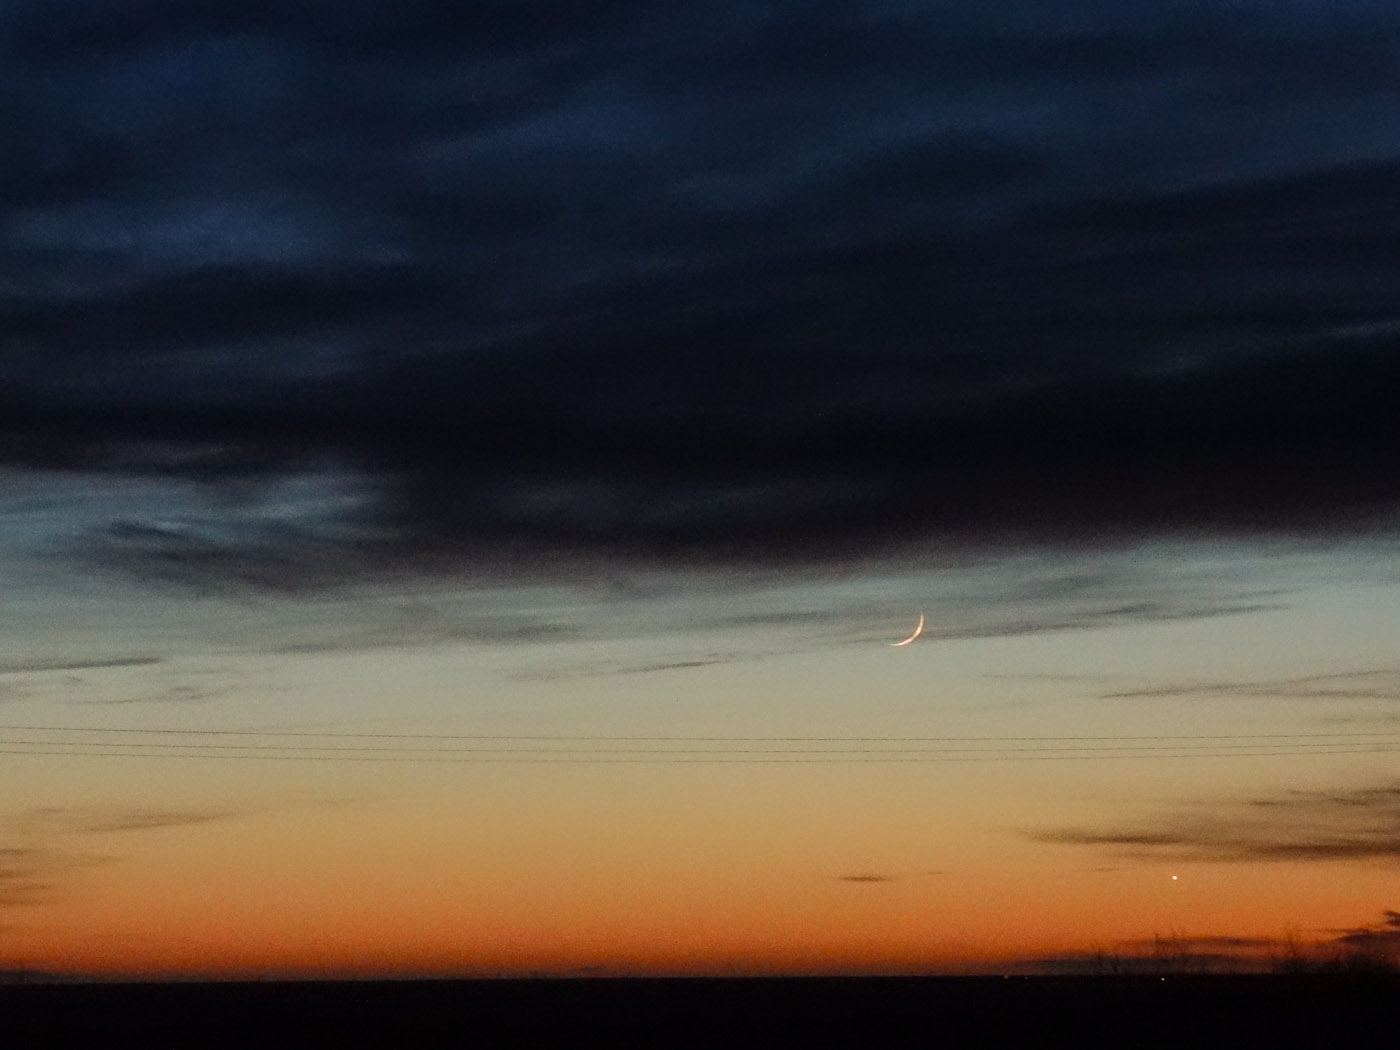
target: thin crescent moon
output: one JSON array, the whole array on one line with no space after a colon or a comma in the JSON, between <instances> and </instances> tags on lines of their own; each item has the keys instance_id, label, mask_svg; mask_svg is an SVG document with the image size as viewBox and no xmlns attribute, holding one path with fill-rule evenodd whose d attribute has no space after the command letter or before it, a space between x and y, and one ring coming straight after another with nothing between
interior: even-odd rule
<instances>
[{"instance_id":1,"label":"thin crescent moon","mask_svg":"<svg viewBox=\"0 0 1400 1050\"><path fill-rule=\"evenodd\" d=\"M915 631L908 637L900 641L893 643L889 643L891 647L901 647L909 645L923 633L925 622L924 615L921 611Z\"/></svg>"}]
</instances>

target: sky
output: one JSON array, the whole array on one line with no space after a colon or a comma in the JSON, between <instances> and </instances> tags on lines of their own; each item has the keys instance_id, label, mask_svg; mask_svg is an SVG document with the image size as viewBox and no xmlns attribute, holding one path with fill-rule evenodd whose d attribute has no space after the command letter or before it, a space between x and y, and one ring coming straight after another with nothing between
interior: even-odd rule
<instances>
[{"instance_id":1,"label":"sky","mask_svg":"<svg viewBox=\"0 0 1400 1050\"><path fill-rule=\"evenodd\" d=\"M1212 969L1262 965L1292 951L1396 951L1400 843L1400 477L1396 476L1400 257L1400 12L1370 0L732 3L370 0L0 0L0 767L0 968L110 976L233 976L1042 972L1173 957Z\"/></svg>"}]
</instances>

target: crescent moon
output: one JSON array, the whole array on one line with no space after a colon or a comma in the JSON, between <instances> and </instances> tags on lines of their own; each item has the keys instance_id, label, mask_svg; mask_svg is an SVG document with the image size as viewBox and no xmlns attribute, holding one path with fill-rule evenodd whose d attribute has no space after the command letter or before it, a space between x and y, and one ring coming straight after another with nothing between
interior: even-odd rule
<instances>
[{"instance_id":1,"label":"crescent moon","mask_svg":"<svg viewBox=\"0 0 1400 1050\"><path fill-rule=\"evenodd\" d=\"M893 643L889 643L891 647L902 647L910 644L921 635L924 629L925 621L924 614L921 612L915 629L911 635L900 641Z\"/></svg>"}]
</instances>

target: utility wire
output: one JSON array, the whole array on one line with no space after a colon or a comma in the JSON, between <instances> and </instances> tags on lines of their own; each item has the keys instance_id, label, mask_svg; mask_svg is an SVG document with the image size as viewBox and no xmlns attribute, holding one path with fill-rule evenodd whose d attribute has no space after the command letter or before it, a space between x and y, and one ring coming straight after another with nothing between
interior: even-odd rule
<instances>
[{"instance_id":1,"label":"utility wire","mask_svg":"<svg viewBox=\"0 0 1400 1050\"><path fill-rule=\"evenodd\" d=\"M1019 752L991 749L985 751L912 754L900 751L838 752L773 751L756 756L746 752L694 750L660 755L654 752L525 751L508 753L485 751L468 755L418 754L310 753L289 753L278 751L192 751L185 747L148 751L126 750L78 750L71 747L25 746L0 746L0 754L19 756L96 757L109 758L436 764L628 765L655 764L927 764L983 762L1121 760L1282 757L1400 753L1400 746L1375 745L1358 748L1327 747L1309 750L1149 751L1111 749L1111 753L1029 748ZM96 743L93 747L113 747Z\"/></svg>"},{"instance_id":2,"label":"utility wire","mask_svg":"<svg viewBox=\"0 0 1400 1050\"><path fill-rule=\"evenodd\" d=\"M889 743L1022 742L1137 741L1280 740L1338 740L1382 738L1400 738L1400 731L1273 733L1049 735L993 736L699 736L662 736L582 734L484 734L317 731L149 728L104 726L0 725L0 732L20 732L159 735L188 737L215 736L321 739L368 739L573 742L814 743Z\"/></svg>"},{"instance_id":3,"label":"utility wire","mask_svg":"<svg viewBox=\"0 0 1400 1050\"><path fill-rule=\"evenodd\" d=\"M823 747L752 748L744 747L674 748L592 747L413 747L369 745L243 744L216 744L189 742L168 743L44 740L0 740L0 744L16 747L60 747L77 748L116 747L146 751L193 750L208 751L355 754L379 752L397 754L490 754L708 755L747 754L775 755L838 754L908 755L931 754L1041 753L1199 751L1203 753L1254 750L1265 746L1284 747L1293 752L1305 754L1336 745L1326 742L1284 744L1251 743L1178 745L1152 744L1022 746L990 747L833 748ZM1371 748L1383 748L1386 742L1377 742ZM1400 738L1389 742L1400 746Z\"/></svg>"},{"instance_id":4,"label":"utility wire","mask_svg":"<svg viewBox=\"0 0 1400 1050\"><path fill-rule=\"evenodd\" d=\"M1142 759L1238 758L1391 753L1400 751L1400 731L1177 734L1114 734L1047 736L690 736L416 733L285 730L185 729L162 727L0 725L0 733L47 734L42 738L0 739L0 754L20 756L89 757L452 764L491 763L542 764L849 764Z\"/></svg>"}]
</instances>

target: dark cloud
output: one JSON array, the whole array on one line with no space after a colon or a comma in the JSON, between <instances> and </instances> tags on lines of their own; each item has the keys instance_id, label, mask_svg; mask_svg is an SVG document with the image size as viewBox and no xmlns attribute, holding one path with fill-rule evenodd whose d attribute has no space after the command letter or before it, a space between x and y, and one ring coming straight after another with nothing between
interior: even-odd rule
<instances>
[{"instance_id":1,"label":"dark cloud","mask_svg":"<svg viewBox=\"0 0 1400 1050\"><path fill-rule=\"evenodd\" d=\"M1400 671L1392 667L1368 670L1283 679L1223 682L1178 683L1125 690L1102 694L1105 699L1193 698L1210 699L1236 696L1243 697L1262 696L1310 700L1400 699Z\"/></svg>"},{"instance_id":2,"label":"dark cloud","mask_svg":"<svg viewBox=\"0 0 1400 1050\"><path fill-rule=\"evenodd\" d=\"M21 675L65 671L152 666L161 663L160 657L148 656L131 656L95 660L68 659L0 661L0 675Z\"/></svg>"},{"instance_id":3,"label":"dark cloud","mask_svg":"<svg viewBox=\"0 0 1400 1050\"><path fill-rule=\"evenodd\" d=\"M38 878L34 871L34 850L11 848L0 849L0 902L7 904L30 903L34 896L47 889L47 885Z\"/></svg>"},{"instance_id":4,"label":"dark cloud","mask_svg":"<svg viewBox=\"0 0 1400 1050\"><path fill-rule=\"evenodd\" d=\"M189 521L166 522L118 521L85 541L77 552L98 569L126 571L152 583L169 583L206 592L254 590L290 594L322 589L341 582L363 568L352 548L337 536L293 525L257 522L236 522L231 530L224 521L214 530Z\"/></svg>"},{"instance_id":5,"label":"dark cloud","mask_svg":"<svg viewBox=\"0 0 1400 1050\"><path fill-rule=\"evenodd\" d=\"M726 653L706 655L691 659L684 659L630 663L622 660L571 665L561 667L517 673L511 677L530 680L548 680L568 678L649 674L680 670L687 670L761 658L753 653Z\"/></svg>"},{"instance_id":6,"label":"dark cloud","mask_svg":"<svg viewBox=\"0 0 1400 1050\"><path fill-rule=\"evenodd\" d=\"M1128 605L1084 609L1071 613L1046 609L1040 615L971 627L926 630L921 637L930 639L939 638L999 637L1067 630L1083 630L1141 623L1207 618L1274 610L1287 607L1280 604L1233 602L1224 597L1213 603L1203 596L1194 601L1179 603L1160 600L1147 600Z\"/></svg>"},{"instance_id":7,"label":"dark cloud","mask_svg":"<svg viewBox=\"0 0 1400 1050\"><path fill-rule=\"evenodd\" d=\"M836 876L837 880L848 883L865 884L887 883L896 881L894 876L876 873L856 873L852 874L844 874Z\"/></svg>"},{"instance_id":8,"label":"dark cloud","mask_svg":"<svg viewBox=\"0 0 1400 1050\"><path fill-rule=\"evenodd\" d=\"M1035 841L1111 849L1144 858L1224 862L1259 861L1359 861L1400 859L1400 785L1326 792L1293 791L1244 803L1227 803L1199 812L1162 817L1133 826L1100 828L1063 828L1027 833Z\"/></svg>"},{"instance_id":9,"label":"dark cloud","mask_svg":"<svg viewBox=\"0 0 1400 1050\"><path fill-rule=\"evenodd\" d=\"M84 703L100 706L155 703L164 704L195 704L227 695L233 691L231 688L210 688L189 684L177 684L158 692L122 697L106 697L96 700L80 701Z\"/></svg>"},{"instance_id":10,"label":"dark cloud","mask_svg":"<svg viewBox=\"0 0 1400 1050\"><path fill-rule=\"evenodd\" d=\"M141 810L132 810L107 814L94 814L84 819L75 826L77 831L94 834L158 829L196 825L225 820L237 815L229 812L209 811Z\"/></svg>"},{"instance_id":11,"label":"dark cloud","mask_svg":"<svg viewBox=\"0 0 1400 1050\"><path fill-rule=\"evenodd\" d=\"M0 46L0 458L12 465L171 474L218 494L310 470L355 480L362 499L325 505L316 521L238 521L236 536L152 536L130 521L102 539L135 568L159 579L175 564L215 580L246 571L249 586L321 587L366 566L536 565L563 554L831 559L898 544L1099 541L1148 533L1363 528L1391 520L1400 496L1389 394L1400 378L1393 290L1400 279L1400 135L1385 117L1400 100L1400 15L1378 5L1101 3L901 6L888 3L486 3L465 20L437 1L282 4L239 0L11 0Z\"/></svg>"},{"instance_id":12,"label":"dark cloud","mask_svg":"<svg viewBox=\"0 0 1400 1050\"><path fill-rule=\"evenodd\" d=\"M1357 724L1375 726L1392 726L1400 724L1400 714L1394 713L1365 713L1331 716L1324 716L1321 720L1324 724L1333 725L1348 725Z\"/></svg>"},{"instance_id":13,"label":"dark cloud","mask_svg":"<svg viewBox=\"0 0 1400 1050\"><path fill-rule=\"evenodd\" d=\"M1341 931L1323 946L1322 967L1327 969L1394 972L1395 965L1400 962L1400 912L1388 909L1383 912L1380 920L1367 925Z\"/></svg>"},{"instance_id":14,"label":"dark cloud","mask_svg":"<svg viewBox=\"0 0 1400 1050\"><path fill-rule=\"evenodd\" d=\"M548 641L577 640L596 635L574 623L566 623L557 618L539 618L527 614L509 615L425 616L411 610L391 617L391 622L380 629L337 634L333 636L306 641L280 642L258 647L257 652L287 654L314 654L347 651L359 652L447 643L481 643L532 645Z\"/></svg>"},{"instance_id":15,"label":"dark cloud","mask_svg":"<svg viewBox=\"0 0 1400 1050\"><path fill-rule=\"evenodd\" d=\"M35 809L7 816L3 824L10 833L44 837L100 834L188 826L230 819L243 813L233 810L203 810L164 808L65 807Z\"/></svg>"},{"instance_id":16,"label":"dark cloud","mask_svg":"<svg viewBox=\"0 0 1400 1050\"><path fill-rule=\"evenodd\" d=\"M638 660L621 652L553 662L543 654L534 666L511 677L546 680L693 671L711 666L758 661L833 647L881 644L907 634L913 623L891 618L887 600L828 592L814 607L810 595L795 602L796 587L820 577L820 573L685 574L629 575L622 571L596 580L607 587L608 601L588 601L582 588L571 612L558 614L541 636L600 642L644 632L665 643L668 651L653 659ZM927 622L917 644L1115 627L1251 613L1281 606L1255 600L1263 595L1243 576L1221 573L1216 565L1192 572L1179 560L1158 562L1137 552L1119 557L1099 552L1062 558L1013 559L994 575L939 566L936 575L915 576L916 559L902 559L900 567L913 589L930 589L927 600L918 602ZM764 627L764 642L715 647L714 634ZM683 624L668 617L676 608L668 604L683 587L687 599ZM486 631L476 637L497 637Z\"/></svg>"},{"instance_id":17,"label":"dark cloud","mask_svg":"<svg viewBox=\"0 0 1400 1050\"><path fill-rule=\"evenodd\" d=\"M116 858L121 837L135 833L201 826L252 815L273 808L244 805L215 808L112 806L92 805L36 808L0 814L0 906L44 906L75 891L80 873L109 863ZM343 798L310 802L315 807L337 807L354 803ZM102 853L93 852L94 839L100 840Z\"/></svg>"},{"instance_id":18,"label":"dark cloud","mask_svg":"<svg viewBox=\"0 0 1400 1050\"><path fill-rule=\"evenodd\" d=\"M1400 951L1400 931L1395 928L1397 924L1393 919L1388 918L1386 922L1376 927L1359 928L1349 931L1337 938L1338 943L1369 948L1381 948L1391 951Z\"/></svg>"},{"instance_id":19,"label":"dark cloud","mask_svg":"<svg viewBox=\"0 0 1400 1050\"><path fill-rule=\"evenodd\" d=\"M109 862L111 857L82 849L77 845L90 836L188 826L226 819L236 815L233 811L212 811L102 807L80 808L37 808L0 817L0 906L42 906L71 891L74 879L82 872Z\"/></svg>"},{"instance_id":20,"label":"dark cloud","mask_svg":"<svg viewBox=\"0 0 1400 1050\"><path fill-rule=\"evenodd\" d=\"M0 906L9 907L43 905L53 900L68 879L81 871L104 863L106 858L37 846L0 846Z\"/></svg>"}]
</instances>

